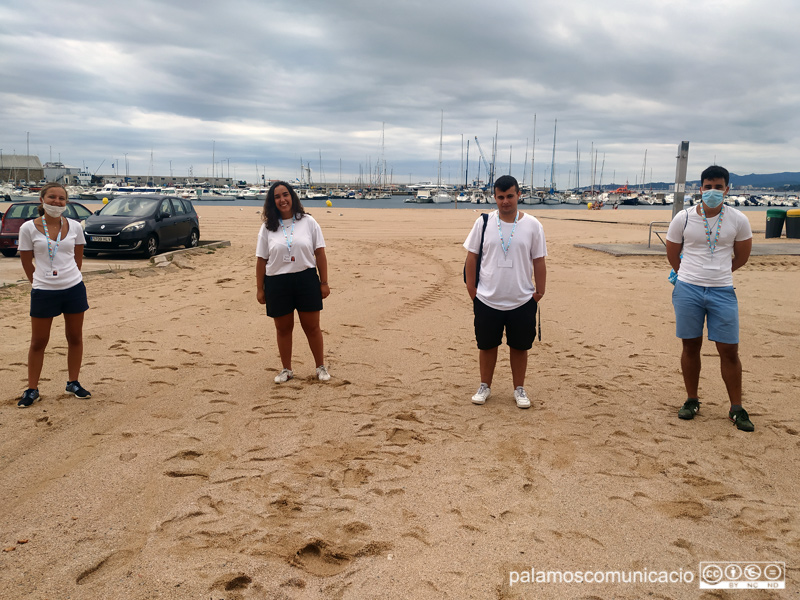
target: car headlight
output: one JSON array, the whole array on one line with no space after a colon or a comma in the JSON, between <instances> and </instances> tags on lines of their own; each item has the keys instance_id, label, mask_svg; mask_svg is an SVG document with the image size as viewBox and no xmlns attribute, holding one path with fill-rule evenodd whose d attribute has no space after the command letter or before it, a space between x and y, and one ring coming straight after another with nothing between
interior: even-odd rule
<instances>
[{"instance_id":1,"label":"car headlight","mask_svg":"<svg viewBox=\"0 0 800 600\"><path fill-rule=\"evenodd\" d=\"M146 223L145 221L139 221L130 224L126 226L121 230L124 232L129 232L142 230L145 227Z\"/></svg>"}]
</instances>

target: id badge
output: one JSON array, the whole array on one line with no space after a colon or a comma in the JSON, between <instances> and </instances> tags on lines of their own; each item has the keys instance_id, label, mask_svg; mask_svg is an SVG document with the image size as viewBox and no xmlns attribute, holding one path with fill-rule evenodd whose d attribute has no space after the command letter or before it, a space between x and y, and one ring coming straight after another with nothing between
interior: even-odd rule
<instances>
[{"instance_id":1,"label":"id badge","mask_svg":"<svg viewBox=\"0 0 800 600\"><path fill-rule=\"evenodd\" d=\"M287 262L287 263L296 261L294 256L284 256L283 258L283 262Z\"/></svg>"},{"instance_id":2,"label":"id badge","mask_svg":"<svg viewBox=\"0 0 800 600\"><path fill-rule=\"evenodd\" d=\"M501 268L512 268L512 259L504 258L502 258L498 260L498 267Z\"/></svg>"},{"instance_id":3,"label":"id badge","mask_svg":"<svg viewBox=\"0 0 800 600\"><path fill-rule=\"evenodd\" d=\"M58 271L54 269L55 270L47 271L45 273L45 278L48 279L57 278L58 276Z\"/></svg>"}]
</instances>

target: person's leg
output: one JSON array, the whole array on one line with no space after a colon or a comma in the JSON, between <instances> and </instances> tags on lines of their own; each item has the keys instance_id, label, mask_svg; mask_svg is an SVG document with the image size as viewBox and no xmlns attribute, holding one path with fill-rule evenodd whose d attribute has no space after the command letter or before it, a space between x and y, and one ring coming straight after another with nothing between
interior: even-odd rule
<instances>
[{"instance_id":1,"label":"person's leg","mask_svg":"<svg viewBox=\"0 0 800 600\"><path fill-rule=\"evenodd\" d=\"M324 365L324 342L320 324L320 311L308 312L304 312L298 311L300 322L309 344L315 363L315 368Z\"/></svg>"},{"instance_id":2,"label":"person's leg","mask_svg":"<svg viewBox=\"0 0 800 600\"><path fill-rule=\"evenodd\" d=\"M64 313L65 325L65 331L68 347L67 361L68 369L68 381L78 381L82 363L83 347L82 329L84 320L84 312L71 314Z\"/></svg>"},{"instance_id":3,"label":"person's leg","mask_svg":"<svg viewBox=\"0 0 800 600\"><path fill-rule=\"evenodd\" d=\"M45 350L49 341L50 334L53 318L41 318L31 317L31 327L32 331L28 357L28 388L33 389L37 389L42 369Z\"/></svg>"},{"instance_id":4,"label":"person's leg","mask_svg":"<svg viewBox=\"0 0 800 600\"><path fill-rule=\"evenodd\" d=\"M505 314L505 327L507 343L509 347L512 376L514 388L524 387L528 360L528 351L532 348L536 333L536 315L538 307L536 301L531 298L527 303Z\"/></svg>"},{"instance_id":5,"label":"person's leg","mask_svg":"<svg viewBox=\"0 0 800 600\"><path fill-rule=\"evenodd\" d=\"M479 349L479 366L481 383L485 383L488 387L491 387L492 382L498 355L498 350L499 346L487 350Z\"/></svg>"},{"instance_id":6,"label":"person's leg","mask_svg":"<svg viewBox=\"0 0 800 600\"><path fill-rule=\"evenodd\" d=\"M716 346L720 356L721 375L726 386L730 401L731 406L740 406L742 403L742 367L738 352L738 344L727 344L716 341Z\"/></svg>"},{"instance_id":7,"label":"person's leg","mask_svg":"<svg viewBox=\"0 0 800 600\"><path fill-rule=\"evenodd\" d=\"M273 319L275 324L277 337L277 343L283 368L291 370L292 352L292 338L294 323L294 312Z\"/></svg>"},{"instance_id":8,"label":"person's leg","mask_svg":"<svg viewBox=\"0 0 800 600\"><path fill-rule=\"evenodd\" d=\"M524 387L526 373L528 361L528 350L518 350L509 346L510 356L510 360L512 375L513 385L515 389L518 387Z\"/></svg>"},{"instance_id":9,"label":"person's leg","mask_svg":"<svg viewBox=\"0 0 800 600\"><path fill-rule=\"evenodd\" d=\"M682 339L683 349L681 357L681 367L687 395L688 398L698 398L699 379L701 368L701 350L703 341L702 337L690 339Z\"/></svg>"}]
</instances>

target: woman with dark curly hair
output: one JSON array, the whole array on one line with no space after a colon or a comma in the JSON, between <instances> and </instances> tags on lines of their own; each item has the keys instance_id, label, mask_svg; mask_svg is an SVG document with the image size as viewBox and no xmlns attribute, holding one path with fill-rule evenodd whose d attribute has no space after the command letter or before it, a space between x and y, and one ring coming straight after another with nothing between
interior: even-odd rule
<instances>
[{"instance_id":1,"label":"woman with dark curly hair","mask_svg":"<svg viewBox=\"0 0 800 600\"><path fill-rule=\"evenodd\" d=\"M274 320L282 369L275 379L275 383L283 383L294 377L291 361L295 309L308 342L316 365L316 378L321 381L329 380L330 376L324 362L323 336L320 326L320 312L323 307L322 300L330 295L325 244L320 226L304 209L295 191L288 182L278 181L271 186L266 196L256 250L257 264L256 269L257 299L260 304L266 304L266 314Z\"/></svg>"}]
</instances>

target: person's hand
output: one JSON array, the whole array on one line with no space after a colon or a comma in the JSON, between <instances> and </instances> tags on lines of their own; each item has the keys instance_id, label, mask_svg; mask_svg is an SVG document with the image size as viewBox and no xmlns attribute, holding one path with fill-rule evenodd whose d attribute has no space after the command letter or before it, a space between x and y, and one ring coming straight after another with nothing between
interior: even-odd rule
<instances>
[{"instance_id":1,"label":"person's hand","mask_svg":"<svg viewBox=\"0 0 800 600\"><path fill-rule=\"evenodd\" d=\"M258 303L263 305L266 303L265 294L263 288L257 290L257 299Z\"/></svg>"},{"instance_id":2,"label":"person's hand","mask_svg":"<svg viewBox=\"0 0 800 600\"><path fill-rule=\"evenodd\" d=\"M533 294L533 299L535 300L537 304L540 302L544 294L536 293Z\"/></svg>"},{"instance_id":3,"label":"person's hand","mask_svg":"<svg viewBox=\"0 0 800 600\"><path fill-rule=\"evenodd\" d=\"M330 294L330 288L328 284L326 283L321 283L320 285L322 297L323 299L327 298Z\"/></svg>"}]
</instances>

